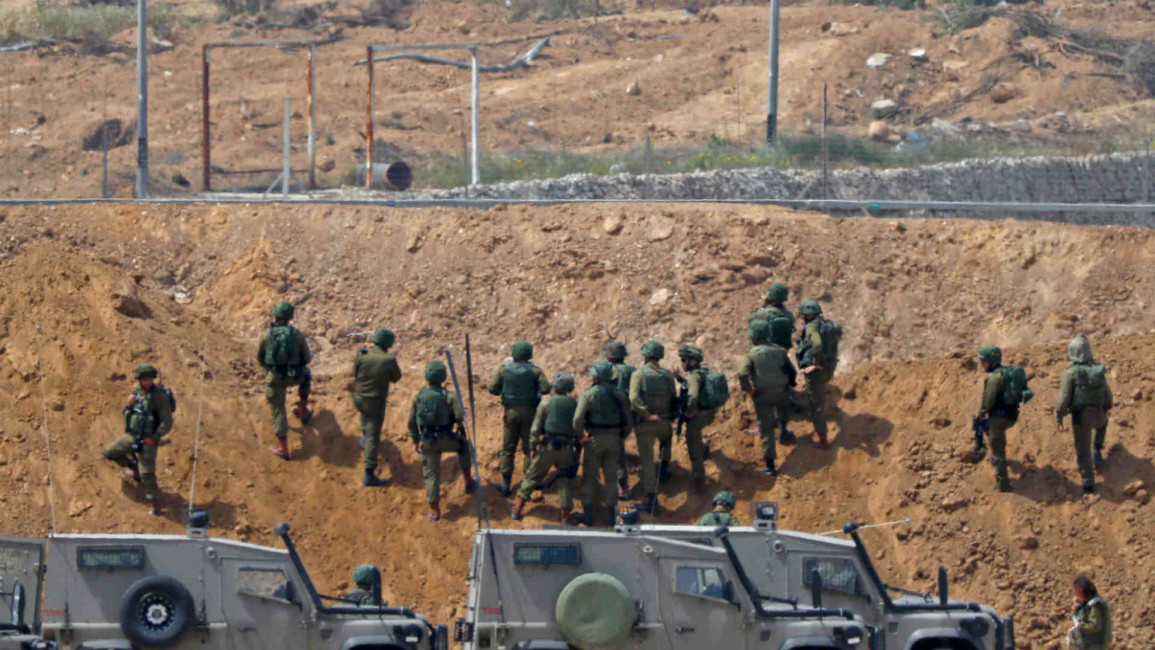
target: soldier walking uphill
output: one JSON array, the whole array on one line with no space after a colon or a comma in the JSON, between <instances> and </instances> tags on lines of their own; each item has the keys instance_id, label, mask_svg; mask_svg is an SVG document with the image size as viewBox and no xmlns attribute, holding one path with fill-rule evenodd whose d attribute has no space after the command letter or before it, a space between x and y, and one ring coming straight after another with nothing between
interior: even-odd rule
<instances>
[{"instance_id":1,"label":"soldier walking uphill","mask_svg":"<svg viewBox=\"0 0 1155 650\"><path fill-rule=\"evenodd\" d=\"M826 388L833 377L838 360L838 343L841 336L841 327L837 322L824 318L821 306L815 300L806 300L799 305L799 312L805 324L796 352L798 364L802 374L806 376L806 393L808 400L809 416L822 448L828 449L827 428L825 413Z\"/></svg>"},{"instance_id":2,"label":"soldier walking uphill","mask_svg":"<svg viewBox=\"0 0 1155 650\"><path fill-rule=\"evenodd\" d=\"M175 405L171 393L156 381L160 372L151 364L142 364L136 368L133 375L138 384L129 397L123 410L125 433L120 439L106 447L102 452L105 458L127 468L127 473L145 488L145 497L150 506L150 512L155 516L162 514L159 502L159 491L155 471L158 446L162 437L171 430L173 423L172 413Z\"/></svg>"},{"instance_id":3,"label":"soldier walking uphill","mask_svg":"<svg viewBox=\"0 0 1155 650\"><path fill-rule=\"evenodd\" d=\"M353 402L359 412L364 454L364 472L362 487L386 486L387 482L376 476L379 455L378 450L390 385L399 381L402 376L395 354L388 352L396 340L394 333L390 329L378 328L373 334L371 347L359 351L354 360L353 372L355 379Z\"/></svg>"},{"instance_id":4,"label":"soldier walking uphill","mask_svg":"<svg viewBox=\"0 0 1155 650\"><path fill-rule=\"evenodd\" d=\"M684 384L682 407L682 417L684 418L686 443L691 464L692 483L696 492L703 493L706 485L705 464L707 449L703 434L704 428L713 422L716 414L716 406L710 403L705 396L706 370L702 368L703 352L698 346L684 344L679 347L679 357L681 361L681 368L675 377Z\"/></svg>"},{"instance_id":5,"label":"soldier walking uphill","mask_svg":"<svg viewBox=\"0 0 1155 650\"><path fill-rule=\"evenodd\" d=\"M978 357L984 371L988 373L985 380L981 406L976 419L987 423L989 430L989 440L992 462L995 468L997 486L1000 492L1010 492L1012 488L1009 478L1006 455L1006 431L1016 423L1019 415L1019 400L1012 396L1015 390L1002 363L1002 350L995 346L988 346L980 349Z\"/></svg>"},{"instance_id":6,"label":"soldier walking uphill","mask_svg":"<svg viewBox=\"0 0 1155 650\"><path fill-rule=\"evenodd\" d=\"M311 355L304 335L289 324L294 315L294 306L286 301L280 301L273 308L273 323L261 335L257 353L257 361L266 372L265 387L266 398L271 408L274 435L278 438L278 446L269 449L272 453L286 460L290 459L287 436L288 430L286 407L286 392L289 387L297 386L299 400L294 410L296 417L303 423L307 423L313 414L308 404L311 385L311 374L308 366L311 361Z\"/></svg>"},{"instance_id":7,"label":"soldier walking uphill","mask_svg":"<svg viewBox=\"0 0 1155 650\"><path fill-rule=\"evenodd\" d=\"M1093 494L1095 490L1095 467L1105 463L1102 453L1108 421L1108 414L1113 405L1113 396L1107 380L1105 366L1094 363L1090 343L1084 335L1080 334L1069 343L1069 356L1072 363L1065 371L1062 377L1056 414L1060 432L1063 427L1063 420L1066 415L1071 414L1071 425L1079 469L1082 479L1084 495Z\"/></svg>"},{"instance_id":8,"label":"soldier walking uphill","mask_svg":"<svg viewBox=\"0 0 1155 650\"><path fill-rule=\"evenodd\" d=\"M764 320L772 324L775 320L782 319L790 323L788 328L778 330L777 337L772 331L772 337L770 342L787 350L792 347L792 339L795 329L794 325L795 317L793 313L785 307L785 302L789 296L789 288L783 283L775 282L769 286L762 306L753 312L748 318L748 324L756 320ZM779 444L792 444L796 438L793 432L788 429L788 418L784 410L779 419Z\"/></svg>"},{"instance_id":9,"label":"soldier walking uphill","mask_svg":"<svg viewBox=\"0 0 1155 650\"><path fill-rule=\"evenodd\" d=\"M498 368L488 387L489 392L500 397L504 409L502 446L499 456L502 481L497 487L502 496L509 496L512 490L512 477L519 443L525 456L524 469L528 474L530 447L530 432L537 407L543 395L550 391L550 383L544 372L530 361L533 355L533 345L526 341L516 341L511 348L512 361Z\"/></svg>"},{"instance_id":10,"label":"soldier walking uphill","mask_svg":"<svg viewBox=\"0 0 1155 650\"><path fill-rule=\"evenodd\" d=\"M356 588L345 595L344 600L359 606L382 606L382 601L380 595L380 570L374 565L358 565L351 575Z\"/></svg>"},{"instance_id":11,"label":"soldier walking uphill","mask_svg":"<svg viewBox=\"0 0 1155 650\"><path fill-rule=\"evenodd\" d=\"M612 380L618 389L628 396L631 377L637 368L625 363L628 352L624 342L613 340L605 345L605 358L612 366ZM625 460L625 449L624 444L629 432L628 430L621 436L618 455L619 463L617 472L618 490L618 499L628 499L629 489L628 471Z\"/></svg>"},{"instance_id":12,"label":"soldier walking uphill","mask_svg":"<svg viewBox=\"0 0 1155 650\"><path fill-rule=\"evenodd\" d=\"M445 364L437 360L427 363L424 376L428 383L414 398L409 415L408 428L416 452L422 458L424 479L430 511L428 518L435 522L440 519L441 455L445 453L456 453L463 476L466 494L474 493L475 485L471 472L471 448L460 429L464 422L464 413L456 397L441 387L448 375Z\"/></svg>"},{"instance_id":13,"label":"soldier walking uphill","mask_svg":"<svg viewBox=\"0 0 1155 650\"><path fill-rule=\"evenodd\" d=\"M724 490L718 493L713 500L714 509L700 517L696 523L697 526L708 526L712 527L725 526L740 526L740 520L732 512L736 505L736 499L733 493Z\"/></svg>"},{"instance_id":14,"label":"soldier walking uphill","mask_svg":"<svg viewBox=\"0 0 1155 650\"><path fill-rule=\"evenodd\" d=\"M607 527L614 525L619 494L615 485L619 464L624 462L621 452L621 442L630 433L632 421L628 396L616 386L613 367L609 361L597 361L590 369L594 384L582 393L578 401L573 424L575 432L583 447L582 490L583 511L588 525L597 525L600 518ZM604 499L603 517L598 517L597 494L600 480L602 484Z\"/></svg>"},{"instance_id":15,"label":"soldier walking uphill","mask_svg":"<svg viewBox=\"0 0 1155 650\"><path fill-rule=\"evenodd\" d=\"M640 460L645 499L639 509L646 514L657 514L659 506L657 493L659 483L668 480L672 443L672 421L676 396L675 380L671 372L658 365L665 353L664 347L657 341L651 340L642 345L641 352L645 363L631 377L629 394L631 405L637 419L635 428ZM656 467L654 461L654 442L659 444L660 467Z\"/></svg>"},{"instance_id":16,"label":"soldier walking uphill","mask_svg":"<svg viewBox=\"0 0 1155 650\"><path fill-rule=\"evenodd\" d=\"M570 524L573 505L573 491L580 461L580 450L574 424L577 402L570 396L574 389L574 377L564 372L555 376L551 385L552 395L537 407L531 430L531 462L527 473L519 488L516 501L510 512L511 519L520 520L524 509L534 490L552 468L557 468L557 484L561 511L560 524Z\"/></svg>"},{"instance_id":17,"label":"soldier walking uphill","mask_svg":"<svg viewBox=\"0 0 1155 650\"><path fill-rule=\"evenodd\" d=\"M739 372L739 380L741 387L751 398L762 442L762 450L765 467L762 472L770 476L777 476L776 460L775 427L789 406L789 388L795 385L797 373L790 361L785 349L771 342L771 337L777 327L779 334L787 325L779 318L773 327L765 321L757 320L749 323L748 332L752 347L746 354Z\"/></svg>"},{"instance_id":18,"label":"soldier walking uphill","mask_svg":"<svg viewBox=\"0 0 1155 650\"><path fill-rule=\"evenodd\" d=\"M1075 610L1072 619L1074 623L1068 638L1069 644L1078 650L1110 650L1113 642L1113 630L1111 610L1106 600L1100 596L1093 582L1086 575L1079 575L1074 582L1074 592Z\"/></svg>"}]
</instances>

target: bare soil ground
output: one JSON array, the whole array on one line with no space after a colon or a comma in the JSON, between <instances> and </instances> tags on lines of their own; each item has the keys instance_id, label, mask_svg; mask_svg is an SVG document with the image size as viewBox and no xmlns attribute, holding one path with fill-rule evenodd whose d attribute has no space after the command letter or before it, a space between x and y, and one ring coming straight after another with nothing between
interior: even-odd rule
<instances>
[{"instance_id":1,"label":"bare soil ground","mask_svg":"<svg viewBox=\"0 0 1155 650\"><path fill-rule=\"evenodd\" d=\"M277 546L271 527L283 519L294 524L307 563L328 592L345 588L351 566L368 561L383 567L386 597L446 622L461 613L475 505L446 459L446 518L436 525L426 521L420 468L404 433L405 410L426 362L473 335L481 468L486 479L495 477L501 408L479 385L517 337L533 340L543 369L583 375L610 336L622 337L634 354L644 339L699 342L711 364L733 376L745 346L744 321L770 280L786 280L796 300L817 296L845 327L843 363L832 397L832 451L817 449L808 424L795 424L801 441L785 452L784 475L774 483L754 471L759 454L748 404L735 398L708 433L715 453L708 465L712 492L725 486L738 493L743 518L752 500L780 501L784 527L829 531L850 520L873 522L912 517L913 525L870 531L867 537L888 582L928 590L938 563L948 565L961 597L982 600L1018 617L1025 648L1055 648L1068 627L1070 581L1076 571L1089 571L1116 607L1117 648L1146 649L1152 630L1155 578L1149 493L1155 483L1151 360L1155 346L1147 311L1155 296L1151 268L1155 234L1148 230L1002 222L833 219L767 208L627 207L598 206L481 211L292 207L121 207L10 208L0 214L0 392L10 397L0 405L0 534L41 535L51 530L42 412L52 446L58 527L62 531L178 532L190 485L199 396L204 407L195 505L211 509L216 534ZM1090 334L1117 394L1102 497L1080 502L1070 433L1055 432L1052 407L1065 360L1065 341L1078 330ZM263 451L272 441L254 348L272 302L283 296L298 303L298 322L316 352L315 421L290 433L295 459L287 464ZM154 361L181 400L171 444L162 448L158 477L168 505L166 518L155 520L98 450L118 435L133 365ZM1037 396L1010 437L1014 494L997 494L990 466L963 463L982 379L973 351L987 342L1005 345L1009 360L1028 366ZM404 375L387 413L382 473L394 481L387 489L361 489L357 417L346 389L353 356L362 343L348 335L380 325L395 327ZM709 496L686 495L689 462L679 444L661 523L687 522L709 508ZM518 524L506 518L507 502L488 486L482 493L498 526L537 526L557 520L554 494Z\"/></svg>"}]
</instances>

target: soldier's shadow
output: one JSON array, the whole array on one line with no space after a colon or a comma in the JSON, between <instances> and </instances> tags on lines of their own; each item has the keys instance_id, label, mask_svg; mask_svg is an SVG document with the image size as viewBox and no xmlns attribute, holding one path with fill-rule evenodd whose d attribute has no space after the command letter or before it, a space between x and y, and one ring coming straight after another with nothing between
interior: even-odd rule
<instances>
[{"instance_id":1,"label":"soldier's shadow","mask_svg":"<svg viewBox=\"0 0 1155 650\"><path fill-rule=\"evenodd\" d=\"M837 457L837 449L860 450L872 457L880 456L883 444L893 435L894 427L891 421L871 413L850 414L841 408L843 401L852 401L856 398L853 392L846 396L838 386L831 384L827 387L825 410L825 419L828 424L828 436L829 450L821 450L817 434L799 435L791 451L783 453L789 446L779 445L779 458L785 458L779 469L781 473L798 478L810 472L834 464ZM796 414L791 417L791 429L799 422L808 422L806 415Z\"/></svg>"},{"instance_id":2,"label":"soldier's shadow","mask_svg":"<svg viewBox=\"0 0 1155 650\"><path fill-rule=\"evenodd\" d=\"M1079 498L1081 490L1080 484L1074 481L1071 476L1050 464L1040 467L1015 460L1008 459L1008 470L1012 477L1013 492L1019 495L1040 503L1060 503ZM994 473L987 454L980 462Z\"/></svg>"},{"instance_id":3,"label":"soldier's shadow","mask_svg":"<svg viewBox=\"0 0 1155 650\"><path fill-rule=\"evenodd\" d=\"M181 526L186 526L189 507L187 502L180 493L173 491L167 491L162 488L159 492L159 502L162 512L159 518L169 521ZM212 501L194 506L193 510L203 510L209 512L211 526L222 528L233 528L236 524L237 519L235 506L230 503L221 501L214 497ZM141 486L121 481L121 492L129 500L141 505L145 509L149 505Z\"/></svg>"},{"instance_id":4,"label":"soldier's shadow","mask_svg":"<svg viewBox=\"0 0 1155 650\"><path fill-rule=\"evenodd\" d=\"M300 449L293 450L294 460L306 460L317 457L328 464L344 467L353 467L358 463L361 453L358 443L359 435L352 437L345 435L334 413L328 409L323 409L314 415L310 422L300 426Z\"/></svg>"}]
</instances>

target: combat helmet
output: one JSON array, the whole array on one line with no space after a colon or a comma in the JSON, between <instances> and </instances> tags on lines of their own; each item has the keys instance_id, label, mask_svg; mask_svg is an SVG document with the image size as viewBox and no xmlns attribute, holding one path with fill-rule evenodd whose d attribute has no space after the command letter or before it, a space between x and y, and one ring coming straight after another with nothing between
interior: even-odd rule
<instances>
[{"instance_id":1,"label":"combat helmet","mask_svg":"<svg viewBox=\"0 0 1155 650\"><path fill-rule=\"evenodd\" d=\"M293 304L287 301L281 300L276 303L273 308L272 313L275 320L284 321L292 320L295 313L295 308Z\"/></svg>"},{"instance_id":2,"label":"combat helmet","mask_svg":"<svg viewBox=\"0 0 1155 650\"><path fill-rule=\"evenodd\" d=\"M996 346L985 346L979 350L978 355L979 359L997 366L1001 364L1002 358L1002 353L1000 348Z\"/></svg>"},{"instance_id":3,"label":"combat helmet","mask_svg":"<svg viewBox=\"0 0 1155 650\"><path fill-rule=\"evenodd\" d=\"M821 305L815 300L805 300L799 305L798 312L804 315L820 315L823 313Z\"/></svg>"},{"instance_id":4,"label":"combat helmet","mask_svg":"<svg viewBox=\"0 0 1155 650\"><path fill-rule=\"evenodd\" d=\"M625 344L618 340L611 340L605 345L604 354L607 358L616 360L625 358L628 354L627 348Z\"/></svg>"},{"instance_id":5,"label":"combat helmet","mask_svg":"<svg viewBox=\"0 0 1155 650\"><path fill-rule=\"evenodd\" d=\"M590 366L590 373L593 378L605 382L612 381L613 375L613 366L608 361L600 360Z\"/></svg>"},{"instance_id":6,"label":"combat helmet","mask_svg":"<svg viewBox=\"0 0 1155 650\"><path fill-rule=\"evenodd\" d=\"M353 571L352 576L352 581L359 585L370 585L374 583L375 579L375 573L380 572L376 566L368 564L358 565Z\"/></svg>"},{"instance_id":7,"label":"combat helmet","mask_svg":"<svg viewBox=\"0 0 1155 650\"><path fill-rule=\"evenodd\" d=\"M512 358L516 361L529 361L533 356L533 346L529 341L519 340L512 345L511 352Z\"/></svg>"},{"instance_id":8,"label":"combat helmet","mask_svg":"<svg viewBox=\"0 0 1155 650\"><path fill-rule=\"evenodd\" d=\"M695 360L701 362L704 358L704 354L701 348L692 344L680 344L678 351L679 358L684 360L687 359Z\"/></svg>"},{"instance_id":9,"label":"combat helmet","mask_svg":"<svg viewBox=\"0 0 1155 650\"><path fill-rule=\"evenodd\" d=\"M766 294L766 299L771 302L781 303L787 301L789 294L788 286L780 282L774 282L768 288Z\"/></svg>"},{"instance_id":10,"label":"combat helmet","mask_svg":"<svg viewBox=\"0 0 1155 650\"><path fill-rule=\"evenodd\" d=\"M748 335L751 340L764 340L770 338L771 331L771 327L769 322L765 320L754 320L749 323L748 328Z\"/></svg>"},{"instance_id":11,"label":"combat helmet","mask_svg":"<svg viewBox=\"0 0 1155 650\"><path fill-rule=\"evenodd\" d=\"M134 370L133 375L134 379L138 380L143 377L156 379L159 375L159 371L155 366L146 363L137 366Z\"/></svg>"},{"instance_id":12,"label":"combat helmet","mask_svg":"<svg viewBox=\"0 0 1155 650\"><path fill-rule=\"evenodd\" d=\"M438 360L434 360L429 362L426 367L424 375L426 380L431 383L439 385L445 382L447 378L447 369L444 363Z\"/></svg>"},{"instance_id":13,"label":"combat helmet","mask_svg":"<svg viewBox=\"0 0 1155 650\"><path fill-rule=\"evenodd\" d=\"M555 393L562 394L570 393L574 390L575 382L574 378L569 372L559 372L554 377L551 383L551 387Z\"/></svg>"},{"instance_id":14,"label":"combat helmet","mask_svg":"<svg viewBox=\"0 0 1155 650\"><path fill-rule=\"evenodd\" d=\"M395 341L395 335L393 331L387 328L377 328L372 335L372 342L383 349L387 350L392 347Z\"/></svg>"},{"instance_id":15,"label":"combat helmet","mask_svg":"<svg viewBox=\"0 0 1155 650\"><path fill-rule=\"evenodd\" d=\"M665 357L665 351L664 347L660 342L651 339L647 341L642 345L641 352L642 356L646 359L652 359L659 360Z\"/></svg>"},{"instance_id":16,"label":"combat helmet","mask_svg":"<svg viewBox=\"0 0 1155 650\"><path fill-rule=\"evenodd\" d=\"M719 505L733 509L736 505L736 498L734 494L727 490L723 490L714 497L713 502L715 506Z\"/></svg>"}]
</instances>

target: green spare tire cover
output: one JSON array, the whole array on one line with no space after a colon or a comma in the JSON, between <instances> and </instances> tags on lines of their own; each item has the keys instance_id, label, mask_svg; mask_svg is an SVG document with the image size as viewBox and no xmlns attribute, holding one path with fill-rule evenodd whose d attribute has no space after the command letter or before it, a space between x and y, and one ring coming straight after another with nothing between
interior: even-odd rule
<instances>
[{"instance_id":1,"label":"green spare tire cover","mask_svg":"<svg viewBox=\"0 0 1155 650\"><path fill-rule=\"evenodd\" d=\"M621 646L632 629L636 614L634 602L625 586L613 576L602 573L589 573L580 576L569 582L558 597L555 612L559 626L568 642L581 650L604 650Z\"/></svg>"}]
</instances>

